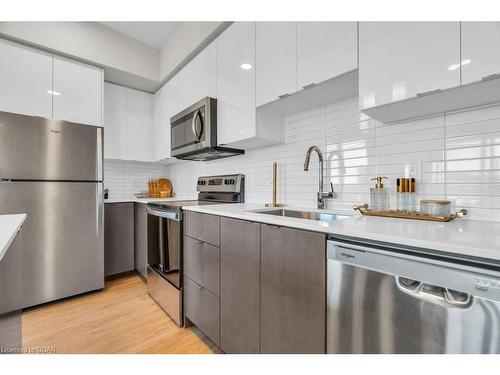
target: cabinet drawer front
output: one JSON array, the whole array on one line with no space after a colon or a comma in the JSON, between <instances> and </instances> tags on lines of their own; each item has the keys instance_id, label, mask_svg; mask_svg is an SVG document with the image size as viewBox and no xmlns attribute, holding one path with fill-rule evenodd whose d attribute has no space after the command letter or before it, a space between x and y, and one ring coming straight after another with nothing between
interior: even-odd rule
<instances>
[{"instance_id":1,"label":"cabinet drawer front","mask_svg":"<svg viewBox=\"0 0 500 375\"><path fill-rule=\"evenodd\" d=\"M185 279L185 316L205 334L217 345L219 345L219 298L206 289L196 283L187 277Z\"/></svg>"},{"instance_id":2,"label":"cabinet drawer front","mask_svg":"<svg viewBox=\"0 0 500 375\"><path fill-rule=\"evenodd\" d=\"M209 243L216 246L219 246L219 217L213 215L203 214L195 212L186 212L185 225L185 233L189 236L198 240Z\"/></svg>"},{"instance_id":3,"label":"cabinet drawer front","mask_svg":"<svg viewBox=\"0 0 500 375\"><path fill-rule=\"evenodd\" d=\"M187 236L186 235L184 244L185 258L185 273L189 278L218 296L219 294L219 265L220 251L218 247L200 241Z\"/></svg>"}]
</instances>

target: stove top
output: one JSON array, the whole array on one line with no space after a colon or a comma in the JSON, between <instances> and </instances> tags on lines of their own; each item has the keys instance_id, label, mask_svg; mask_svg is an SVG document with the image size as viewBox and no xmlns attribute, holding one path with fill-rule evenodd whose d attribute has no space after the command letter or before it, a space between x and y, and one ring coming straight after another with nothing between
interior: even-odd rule
<instances>
[{"instance_id":1,"label":"stove top","mask_svg":"<svg viewBox=\"0 0 500 375\"><path fill-rule=\"evenodd\" d=\"M208 176L198 178L197 183L198 199L178 201L167 201L151 202L147 205L158 210L164 210L180 212L183 207L202 205L220 204L227 203L240 203L244 202L244 175L238 174L230 175Z\"/></svg>"}]
</instances>

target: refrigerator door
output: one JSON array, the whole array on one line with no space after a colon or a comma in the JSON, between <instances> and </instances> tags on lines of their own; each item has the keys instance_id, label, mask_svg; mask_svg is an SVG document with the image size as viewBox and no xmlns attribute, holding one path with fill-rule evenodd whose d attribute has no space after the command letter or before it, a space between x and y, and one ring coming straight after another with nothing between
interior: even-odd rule
<instances>
[{"instance_id":1,"label":"refrigerator door","mask_svg":"<svg viewBox=\"0 0 500 375\"><path fill-rule=\"evenodd\" d=\"M103 128L78 124L4 112L0 112L0 179L23 180L51 180L74 181L103 181L102 159L103 145Z\"/></svg>"},{"instance_id":2,"label":"refrigerator door","mask_svg":"<svg viewBox=\"0 0 500 375\"><path fill-rule=\"evenodd\" d=\"M0 182L0 214L27 213L27 218L23 228L23 238L24 242L22 271L23 277L23 308L94 290L104 288L103 200L102 183L62 182L40 182L36 181Z\"/></svg>"}]
</instances>

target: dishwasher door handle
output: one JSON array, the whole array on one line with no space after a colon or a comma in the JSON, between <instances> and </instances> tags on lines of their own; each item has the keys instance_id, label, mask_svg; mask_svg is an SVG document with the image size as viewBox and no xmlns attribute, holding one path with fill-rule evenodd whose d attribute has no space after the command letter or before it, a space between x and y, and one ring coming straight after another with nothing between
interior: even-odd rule
<instances>
[{"instance_id":1,"label":"dishwasher door handle","mask_svg":"<svg viewBox=\"0 0 500 375\"><path fill-rule=\"evenodd\" d=\"M396 276L395 279L395 283L398 289L404 293L413 297L421 299L445 304L451 307L466 308L470 307L472 303L472 296L469 294L438 286L424 283L424 282Z\"/></svg>"}]
</instances>

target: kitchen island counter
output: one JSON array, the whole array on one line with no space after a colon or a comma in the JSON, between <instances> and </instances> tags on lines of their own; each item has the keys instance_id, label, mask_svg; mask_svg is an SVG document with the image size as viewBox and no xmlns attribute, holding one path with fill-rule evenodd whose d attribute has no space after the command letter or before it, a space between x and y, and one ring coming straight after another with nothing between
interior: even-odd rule
<instances>
[{"instance_id":1,"label":"kitchen island counter","mask_svg":"<svg viewBox=\"0 0 500 375\"><path fill-rule=\"evenodd\" d=\"M26 214L14 214L10 215L0 215L0 263L13 241L26 218Z\"/></svg>"}]
</instances>

